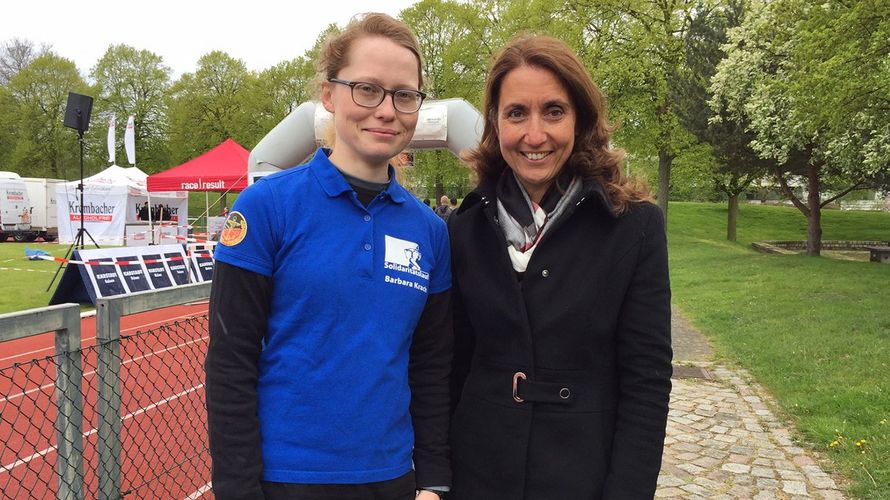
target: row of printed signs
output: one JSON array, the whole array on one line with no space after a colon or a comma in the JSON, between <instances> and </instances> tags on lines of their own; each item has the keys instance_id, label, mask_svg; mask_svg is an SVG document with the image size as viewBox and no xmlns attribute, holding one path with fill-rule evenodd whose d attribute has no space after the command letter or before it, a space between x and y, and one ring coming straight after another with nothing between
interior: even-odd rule
<instances>
[{"instance_id":1,"label":"row of printed signs","mask_svg":"<svg viewBox=\"0 0 890 500\"><path fill-rule=\"evenodd\" d=\"M213 271L213 259L209 250L203 250L187 254L185 246L178 244L152 246L83 250L78 251L77 260L88 261L108 262L108 265L94 264L79 266L98 298L167 288L191 283L211 281Z\"/></svg>"}]
</instances>

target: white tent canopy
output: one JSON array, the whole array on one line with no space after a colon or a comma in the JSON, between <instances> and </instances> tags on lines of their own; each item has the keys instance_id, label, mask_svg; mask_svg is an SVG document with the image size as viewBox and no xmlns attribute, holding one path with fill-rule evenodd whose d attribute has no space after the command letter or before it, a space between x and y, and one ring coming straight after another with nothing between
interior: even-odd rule
<instances>
[{"instance_id":1,"label":"white tent canopy","mask_svg":"<svg viewBox=\"0 0 890 500\"><path fill-rule=\"evenodd\" d=\"M139 208L148 202L153 207L159 205L169 208L170 222L182 226L187 224L188 192L158 192L149 194L146 188L147 175L136 167L125 168L114 164L103 171L84 179L84 227L99 245L124 245L125 224L139 221ZM80 226L80 203L77 189L78 180L57 185L59 243L72 243Z\"/></svg>"}]
</instances>

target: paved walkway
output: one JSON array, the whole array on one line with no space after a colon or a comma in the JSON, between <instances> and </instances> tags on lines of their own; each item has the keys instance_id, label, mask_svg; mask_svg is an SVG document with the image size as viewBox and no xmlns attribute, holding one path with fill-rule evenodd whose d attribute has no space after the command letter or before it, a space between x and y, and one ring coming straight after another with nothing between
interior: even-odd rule
<instances>
[{"instance_id":1,"label":"paved walkway","mask_svg":"<svg viewBox=\"0 0 890 500\"><path fill-rule=\"evenodd\" d=\"M756 384L747 372L714 363L712 349L706 338L689 324L675 308L672 323L675 372L663 462L656 498L709 499L845 499L839 485L820 466L809 451L796 445L786 424L775 417L770 409L772 405L766 392Z\"/></svg>"}]
</instances>

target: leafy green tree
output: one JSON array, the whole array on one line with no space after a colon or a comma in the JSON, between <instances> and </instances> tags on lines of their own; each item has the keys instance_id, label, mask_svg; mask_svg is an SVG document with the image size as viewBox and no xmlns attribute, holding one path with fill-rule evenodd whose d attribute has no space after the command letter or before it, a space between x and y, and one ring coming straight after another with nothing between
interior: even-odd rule
<instances>
[{"instance_id":1,"label":"leafy green tree","mask_svg":"<svg viewBox=\"0 0 890 500\"><path fill-rule=\"evenodd\" d=\"M252 148L267 130L261 130L248 105L248 94L256 77L248 71L243 61L236 59L221 51L213 51L199 58L197 72L184 74L170 89L168 105L169 111L169 137L172 162L178 163L200 155L228 138L232 138L247 148Z\"/></svg>"},{"instance_id":2,"label":"leafy green tree","mask_svg":"<svg viewBox=\"0 0 890 500\"><path fill-rule=\"evenodd\" d=\"M111 114L115 114L118 126L116 133L121 138L128 115L134 115L134 133L137 155L137 164L153 171L168 166L170 162L167 144L167 113L165 96L171 85L171 69L164 64L161 57L146 50L138 50L126 45L111 45L93 68L90 74L96 83L98 97L93 115L93 122L97 125L107 124ZM116 141L118 163L126 162L122 141ZM96 148L103 156L107 147L102 136Z\"/></svg>"},{"instance_id":3,"label":"leafy green tree","mask_svg":"<svg viewBox=\"0 0 890 500\"><path fill-rule=\"evenodd\" d=\"M253 113L253 118L257 124L258 132L265 134L301 104L314 98L316 93L314 88L315 70L312 62L304 57L298 57L289 61L285 61L263 71L256 78L251 80L251 85L247 92L247 106ZM257 143L262 137L250 138L250 142Z\"/></svg>"},{"instance_id":4,"label":"leafy green tree","mask_svg":"<svg viewBox=\"0 0 890 500\"><path fill-rule=\"evenodd\" d=\"M63 121L69 92L90 94L91 90L81 77L75 63L50 52L36 58L12 77L2 94L0 108L4 114L3 121L9 124L10 135L6 140L11 147L7 157L8 169L29 176L46 176L58 178L75 177L79 174L79 149L76 131L63 127ZM96 129L90 128L86 135L94 134ZM88 172L95 165L88 163L86 167Z\"/></svg>"},{"instance_id":5,"label":"leafy green tree","mask_svg":"<svg viewBox=\"0 0 890 500\"><path fill-rule=\"evenodd\" d=\"M789 85L793 92L800 97L801 114L810 115L825 137L826 155L833 156L833 162L843 165L843 170L869 187L888 189L887 179L890 168L890 38L890 3L878 0L843 2L835 0L828 2L811 2L795 33L795 44L800 48L794 52L794 63L802 69L794 73Z\"/></svg>"},{"instance_id":6,"label":"leafy green tree","mask_svg":"<svg viewBox=\"0 0 890 500\"><path fill-rule=\"evenodd\" d=\"M478 45L473 37L471 24L478 18L478 11L471 5L459 3L451 0L424 0L401 12L400 18L413 29L418 39L423 63L424 89L433 98L446 98L459 97L469 100L477 97L484 82L484 69L477 64ZM416 151L414 157L414 167L407 172L412 184L423 187L423 194L437 199L443 195L462 196L466 192L469 182L469 170L447 151Z\"/></svg>"},{"instance_id":7,"label":"leafy green tree","mask_svg":"<svg viewBox=\"0 0 890 500\"><path fill-rule=\"evenodd\" d=\"M726 57L719 65L712 82L712 107L740 124L747 123L754 136L750 144L760 157L775 161L775 177L783 192L808 220L807 255L819 255L821 251L821 208L851 191L875 182L887 173L890 143L887 113L886 85L879 75L886 75L887 39L873 36L890 30L887 2L872 2L845 4L838 2L818 3L811 0L778 0L755 7L739 28L730 30ZM802 179L806 187L806 199L797 196L791 187L792 179ZM862 65L867 68L860 72L855 65ZM876 79L869 71L879 72Z\"/></svg>"},{"instance_id":8,"label":"leafy green tree","mask_svg":"<svg viewBox=\"0 0 890 500\"><path fill-rule=\"evenodd\" d=\"M0 86L0 170L10 170L10 158L15 145L15 127L13 121L17 107L16 103L5 86Z\"/></svg>"},{"instance_id":9,"label":"leafy green tree","mask_svg":"<svg viewBox=\"0 0 890 500\"><path fill-rule=\"evenodd\" d=\"M711 171L714 187L727 196L727 240L736 242L739 197L746 191L754 180L770 174L772 163L759 157L749 144L754 134L745 130L749 124L728 120L723 116L715 117L715 113L708 105L711 95L708 88L717 66L725 55L721 47L727 40L727 29L741 25L748 2L747 0L731 0L711 5L700 1L692 11L685 41L686 63L671 83L677 104L676 109L681 122L699 141L710 146L715 161Z\"/></svg>"},{"instance_id":10,"label":"leafy green tree","mask_svg":"<svg viewBox=\"0 0 890 500\"><path fill-rule=\"evenodd\" d=\"M694 5L693 0L577 0L563 3L559 11L565 26L574 21L579 31L575 34L578 52L588 65L594 78L606 93L612 112L610 117L620 125L615 140L632 155L641 158L658 158L658 203L667 217L671 169L675 159L697 141L683 126L677 116L675 98L670 85L685 63L684 39L689 26L689 15Z\"/></svg>"}]
</instances>

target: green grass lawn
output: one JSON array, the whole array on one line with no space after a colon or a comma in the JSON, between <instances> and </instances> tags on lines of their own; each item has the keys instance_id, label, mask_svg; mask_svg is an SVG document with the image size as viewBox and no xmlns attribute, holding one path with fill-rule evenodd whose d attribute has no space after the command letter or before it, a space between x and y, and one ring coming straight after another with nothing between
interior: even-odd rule
<instances>
[{"instance_id":1,"label":"green grass lawn","mask_svg":"<svg viewBox=\"0 0 890 500\"><path fill-rule=\"evenodd\" d=\"M673 300L716 345L718 354L747 368L773 394L808 444L831 458L843 475L851 480L850 493L859 498L890 498L890 307L890 265L807 257L758 254L750 249L750 241L769 239L805 239L806 219L793 207L741 206L737 244L725 240L726 207L718 204L673 203L669 210L669 236ZM890 240L890 213L825 211L823 217L824 239Z\"/></svg>"},{"instance_id":2,"label":"green grass lawn","mask_svg":"<svg viewBox=\"0 0 890 500\"><path fill-rule=\"evenodd\" d=\"M63 257L71 244L13 243L10 238L9 242L0 243L0 314L10 312L47 306L51 296L61 277L61 273L53 285L53 289L48 292L46 290L59 264L54 262L46 261L30 261L25 258L25 247L43 250L54 256Z\"/></svg>"}]
</instances>

